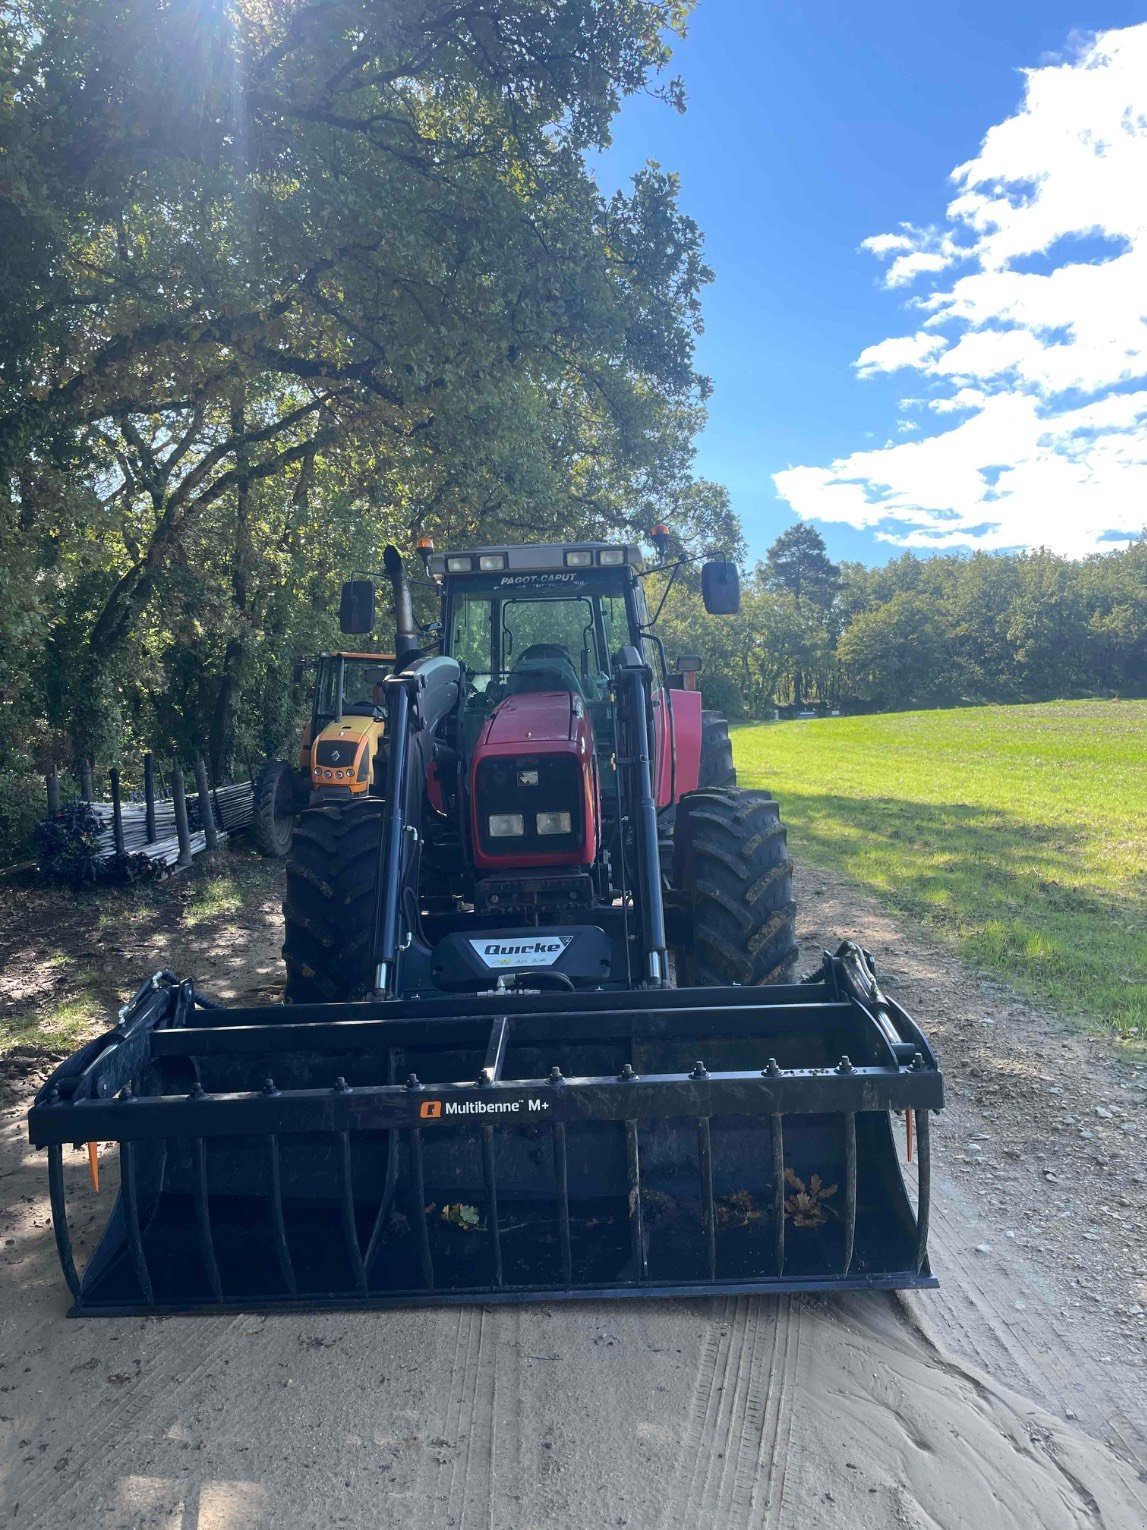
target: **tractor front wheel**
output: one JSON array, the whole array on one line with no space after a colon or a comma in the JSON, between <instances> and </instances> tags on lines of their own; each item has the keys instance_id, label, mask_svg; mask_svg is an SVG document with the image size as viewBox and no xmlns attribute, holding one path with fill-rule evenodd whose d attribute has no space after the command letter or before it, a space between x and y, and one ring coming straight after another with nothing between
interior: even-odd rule
<instances>
[{"instance_id":1,"label":"tractor front wheel","mask_svg":"<svg viewBox=\"0 0 1147 1530\"><path fill-rule=\"evenodd\" d=\"M702 789L682 796L676 815L673 886L687 896L691 911L692 935L677 953L678 986L755 985L793 981L798 954L795 936L795 904L792 893L792 866L777 803L764 792L736 788Z\"/></svg>"},{"instance_id":2,"label":"tractor front wheel","mask_svg":"<svg viewBox=\"0 0 1147 1530\"><path fill-rule=\"evenodd\" d=\"M364 797L353 802L312 807L296 818L288 863L284 903L285 937L282 949L287 971L285 997L290 1003L325 1002L359 999L369 993L373 982L371 960L378 854L383 804L378 798Z\"/></svg>"}]
</instances>

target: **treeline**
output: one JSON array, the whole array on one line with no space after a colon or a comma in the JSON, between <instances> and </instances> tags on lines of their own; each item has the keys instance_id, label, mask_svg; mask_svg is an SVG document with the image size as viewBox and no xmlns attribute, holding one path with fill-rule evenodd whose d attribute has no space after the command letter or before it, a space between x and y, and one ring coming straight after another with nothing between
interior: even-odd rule
<instances>
[{"instance_id":1,"label":"treeline","mask_svg":"<svg viewBox=\"0 0 1147 1530\"><path fill-rule=\"evenodd\" d=\"M769 717L775 707L883 710L1034 701L1088 694L1147 695L1147 537L1122 550L1073 561L1043 550L1014 554L902 556L877 569L854 563L831 564L816 528L800 523L781 536L745 586L742 610L737 618L707 619L696 595L668 600L662 631L671 653L700 652L704 657L706 696L734 717Z\"/></svg>"}]
</instances>

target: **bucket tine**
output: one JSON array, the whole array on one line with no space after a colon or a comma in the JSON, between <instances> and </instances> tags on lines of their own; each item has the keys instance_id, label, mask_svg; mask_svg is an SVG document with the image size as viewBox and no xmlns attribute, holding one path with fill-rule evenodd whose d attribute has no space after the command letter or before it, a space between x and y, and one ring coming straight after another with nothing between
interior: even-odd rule
<instances>
[{"instance_id":1,"label":"bucket tine","mask_svg":"<svg viewBox=\"0 0 1147 1530\"><path fill-rule=\"evenodd\" d=\"M648 1279L647 1259L645 1247L640 1177L640 1164L636 1120L628 1119L625 1123L628 1190L628 1206L633 1258L638 1272L638 1278L642 1283Z\"/></svg>"},{"instance_id":2,"label":"bucket tine","mask_svg":"<svg viewBox=\"0 0 1147 1530\"><path fill-rule=\"evenodd\" d=\"M53 1227L56 1244L63 1274L73 1297L79 1301L81 1289L81 1282L75 1266L67 1217L62 1161L63 1150L60 1144L52 1144L48 1149L49 1187Z\"/></svg>"},{"instance_id":3,"label":"bucket tine","mask_svg":"<svg viewBox=\"0 0 1147 1530\"><path fill-rule=\"evenodd\" d=\"M776 1275L783 1276L785 1255L785 1200L783 1127L781 1113L773 1113L770 1118L771 1128L772 1191L775 1242Z\"/></svg>"},{"instance_id":4,"label":"bucket tine","mask_svg":"<svg viewBox=\"0 0 1147 1530\"><path fill-rule=\"evenodd\" d=\"M368 1270L372 1267L385 1226L387 1215L390 1210L397 1182L399 1143L399 1132L391 1128L387 1133L387 1160L382 1194L380 1198L379 1207L364 1256L364 1265ZM395 1051L391 1046L387 1051L387 1065L386 1076L388 1085L395 1082Z\"/></svg>"},{"instance_id":5,"label":"bucket tine","mask_svg":"<svg viewBox=\"0 0 1147 1530\"><path fill-rule=\"evenodd\" d=\"M272 1134L267 1137L269 1196L274 1243L281 1273L289 1294L293 1296L297 1294L296 1281L286 1236L282 1195L279 1147L277 1135Z\"/></svg>"},{"instance_id":6,"label":"bucket tine","mask_svg":"<svg viewBox=\"0 0 1147 1530\"><path fill-rule=\"evenodd\" d=\"M346 1131L339 1133L340 1145L338 1164L342 1223L356 1287L361 1295L367 1295L367 1278L358 1238L354 1209L350 1140L349 1135Z\"/></svg>"},{"instance_id":7,"label":"bucket tine","mask_svg":"<svg viewBox=\"0 0 1147 1530\"><path fill-rule=\"evenodd\" d=\"M570 1233L570 1221L568 1197L567 1158L565 1127L559 1122L552 1125L554 1166L557 1195L560 1246L561 1250L563 1280L567 1287L572 1283L572 1263Z\"/></svg>"},{"instance_id":8,"label":"bucket tine","mask_svg":"<svg viewBox=\"0 0 1147 1530\"><path fill-rule=\"evenodd\" d=\"M500 1289L503 1284L503 1271L500 1232L498 1221L498 1207L493 1148L493 1127L486 1125L481 1128L482 1142L483 1172L488 1204L488 1216L496 1284Z\"/></svg>"},{"instance_id":9,"label":"bucket tine","mask_svg":"<svg viewBox=\"0 0 1147 1530\"><path fill-rule=\"evenodd\" d=\"M137 1279L146 1302L151 1305L154 1300L150 1276L143 1248L139 1218L138 1197L135 1166L135 1143L128 1141L120 1144L121 1173L121 1187L123 1194L127 1232L132 1263Z\"/></svg>"},{"instance_id":10,"label":"bucket tine","mask_svg":"<svg viewBox=\"0 0 1147 1530\"><path fill-rule=\"evenodd\" d=\"M702 1194L703 1222L706 1237L708 1272L710 1279L716 1279L716 1266L715 1209L714 1205L710 1122L708 1117L699 1117L698 1122L698 1147Z\"/></svg>"},{"instance_id":11,"label":"bucket tine","mask_svg":"<svg viewBox=\"0 0 1147 1530\"><path fill-rule=\"evenodd\" d=\"M853 1255L856 1221L856 1130L854 1113L849 1112L844 1115L845 1176L844 1245L841 1276L849 1275Z\"/></svg>"},{"instance_id":12,"label":"bucket tine","mask_svg":"<svg viewBox=\"0 0 1147 1530\"><path fill-rule=\"evenodd\" d=\"M428 1231L421 1132L419 1128L413 1128L409 1131L412 1173L412 1194L415 1202L413 1223L418 1246L420 1264L424 1282L429 1289L435 1289L435 1280Z\"/></svg>"},{"instance_id":13,"label":"bucket tine","mask_svg":"<svg viewBox=\"0 0 1147 1530\"><path fill-rule=\"evenodd\" d=\"M195 1211L200 1244L200 1252L206 1271L214 1300L222 1301L221 1284L215 1254L210 1217L206 1165L206 1144L203 1138L194 1139L193 1156L195 1169L194 1188Z\"/></svg>"},{"instance_id":14,"label":"bucket tine","mask_svg":"<svg viewBox=\"0 0 1147 1530\"><path fill-rule=\"evenodd\" d=\"M916 1109L918 1184L917 1226L915 1258L915 1270L919 1274L927 1262L927 1246L929 1230L930 1200L930 1138L929 1111L925 1109Z\"/></svg>"}]
</instances>

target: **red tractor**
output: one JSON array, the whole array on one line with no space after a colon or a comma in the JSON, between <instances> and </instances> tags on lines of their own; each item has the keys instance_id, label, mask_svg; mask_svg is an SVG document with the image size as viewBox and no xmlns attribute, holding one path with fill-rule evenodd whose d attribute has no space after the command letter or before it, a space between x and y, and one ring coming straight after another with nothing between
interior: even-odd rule
<instances>
[{"instance_id":1,"label":"red tractor","mask_svg":"<svg viewBox=\"0 0 1147 1530\"><path fill-rule=\"evenodd\" d=\"M385 809L379 798L317 807L297 819L288 868L286 955L288 997L292 1002L477 989L495 972L505 980L574 988L784 982L797 959L790 867L777 805L766 792L737 788L725 718L704 709L694 659L670 668L647 609L642 555L635 545L581 543L490 547L425 556L442 603L433 656L414 658L417 642L402 559L387 549L399 617L398 650L411 678L395 680L425 716L408 759L391 757L407 814L396 923L399 945L379 962L373 944L378 887L374 869ZM700 570L705 606L711 614L733 613L740 606L737 569L716 558ZM368 585L343 600L373 625L373 597Z\"/></svg>"},{"instance_id":2,"label":"red tractor","mask_svg":"<svg viewBox=\"0 0 1147 1530\"><path fill-rule=\"evenodd\" d=\"M943 1104L942 1079L926 1038L903 1009L880 991L869 956L848 942L797 983L791 867L775 801L735 785L726 726L702 707L695 660L669 667L647 609L638 547L583 542L425 554L441 599L440 621L418 630L400 555L385 553L396 607L395 667L370 703L375 759L355 758L367 789L315 801L295 818L285 900L287 1004L229 1009L169 972L158 972L121 1011L117 1024L54 1071L30 1111L31 1142L47 1149L53 1230L77 1312L99 1314L312 1305L369 1306L935 1285L928 1263L930 1112ZM119 1143L121 1192L97 1250L81 1275L68 1231L66 1145ZM705 606L716 615L738 608L737 569L719 557L701 568ZM344 629L374 628L374 587L358 580L344 594ZM894 1113L917 1146L912 1199L897 1160Z\"/></svg>"}]
</instances>

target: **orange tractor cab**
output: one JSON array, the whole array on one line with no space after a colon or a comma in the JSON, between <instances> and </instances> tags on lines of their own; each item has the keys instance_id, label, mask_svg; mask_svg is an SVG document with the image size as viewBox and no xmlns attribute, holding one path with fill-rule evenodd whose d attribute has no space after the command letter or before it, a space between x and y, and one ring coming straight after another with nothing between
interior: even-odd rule
<instances>
[{"instance_id":1,"label":"orange tractor cab","mask_svg":"<svg viewBox=\"0 0 1147 1530\"><path fill-rule=\"evenodd\" d=\"M298 662L294 676L298 682L311 664L316 668L310 720L303 728L296 768L280 758L267 761L260 770L255 789L254 832L263 854L280 858L288 854L294 815L312 804L353 800L362 795L381 792L381 744L385 727L383 684L396 665L392 654L339 651Z\"/></svg>"}]
</instances>

